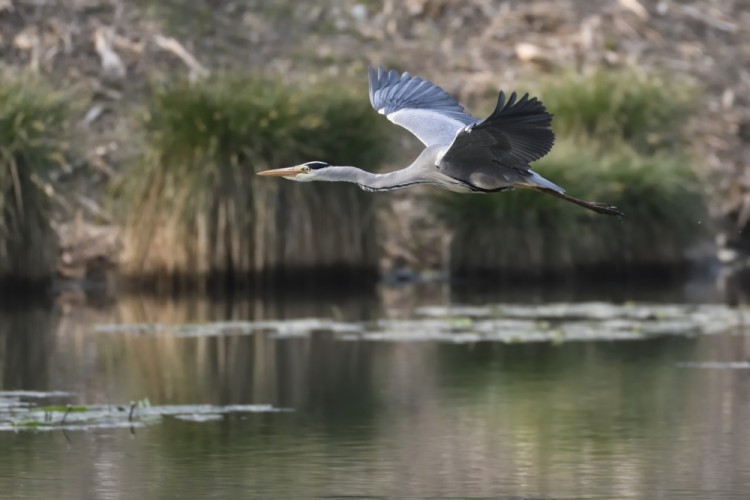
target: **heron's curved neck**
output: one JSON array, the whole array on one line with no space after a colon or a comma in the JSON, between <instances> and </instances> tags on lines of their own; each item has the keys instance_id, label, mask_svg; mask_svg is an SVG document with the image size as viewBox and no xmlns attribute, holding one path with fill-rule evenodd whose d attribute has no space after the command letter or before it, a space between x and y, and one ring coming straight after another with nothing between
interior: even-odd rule
<instances>
[{"instance_id":1,"label":"heron's curved neck","mask_svg":"<svg viewBox=\"0 0 750 500\"><path fill-rule=\"evenodd\" d=\"M428 183L429 179L416 170L410 167L388 173L378 174L365 171L356 167L346 166L336 166L327 168L320 173L317 180L330 181L339 181L357 183L363 190L370 191L388 191L406 188L418 184Z\"/></svg>"}]
</instances>

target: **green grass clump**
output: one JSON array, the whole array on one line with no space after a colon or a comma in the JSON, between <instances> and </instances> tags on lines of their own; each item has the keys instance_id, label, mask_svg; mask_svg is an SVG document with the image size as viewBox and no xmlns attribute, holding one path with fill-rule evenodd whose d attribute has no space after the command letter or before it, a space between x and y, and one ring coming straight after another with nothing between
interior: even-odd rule
<instances>
[{"instance_id":1,"label":"green grass clump","mask_svg":"<svg viewBox=\"0 0 750 500\"><path fill-rule=\"evenodd\" d=\"M63 163L68 147L65 135L68 122L71 116L71 109L65 94L54 90L35 76L25 76L13 78L0 77L0 281L29 284L45 282L50 279L55 269L57 254L57 238L50 225L49 198L40 186L40 181Z\"/></svg>"},{"instance_id":2,"label":"green grass clump","mask_svg":"<svg viewBox=\"0 0 750 500\"><path fill-rule=\"evenodd\" d=\"M82 406L60 405L50 405L37 408L37 411L48 413L58 412L61 413L78 413L90 411L89 407Z\"/></svg>"},{"instance_id":3,"label":"green grass clump","mask_svg":"<svg viewBox=\"0 0 750 500\"><path fill-rule=\"evenodd\" d=\"M143 119L145 150L127 174L122 193L127 216L125 272L134 277L149 277L167 285L182 276L203 283L212 276L225 276L242 281L257 273L317 268L366 268L375 271L377 254L373 223L372 197L350 185L315 183L301 185L284 180L255 177L258 171L317 159L339 164L372 167L380 163L386 150L382 146L385 123L374 119L368 102L342 88L321 86L311 88L291 87L274 80L233 76L191 84L183 82L156 89L150 99L147 116Z\"/></svg>"},{"instance_id":4,"label":"green grass clump","mask_svg":"<svg viewBox=\"0 0 750 500\"><path fill-rule=\"evenodd\" d=\"M682 136L686 120L690 118L693 111L693 90L689 87L659 76L637 73L633 70L608 70L600 69L586 75L569 73L544 86L540 92L543 102L554 115L553 129L562 137L590 137L604 143L624 141L637 150L647 154L666 149L678 148L684 145Z\"/></svg>"},{"instance_id":5,"label":"green grass clump","mask_svg":"<svg viewBox=\"0 0 750 500\"><path fill-rule=\"evenodd\" d=\"M568 188L568 194L588 200L602 201L619 207L626 215L622 220L597 214L549 195L527 191L480 195L441 194L436 200L439 214L454 231L454 242L451 248L451 270L456 276L480 276L500 273L530 276L542 276L603 271L615 273L634 268L663 268L685 263L687 249L705 234L706 213L700 183L686 160L667 153L644 156L622 143L602 152L595 144L567 141L559 143L550 155L536 164L535 170L552 181Z\"/></svg>"}]
</instances>

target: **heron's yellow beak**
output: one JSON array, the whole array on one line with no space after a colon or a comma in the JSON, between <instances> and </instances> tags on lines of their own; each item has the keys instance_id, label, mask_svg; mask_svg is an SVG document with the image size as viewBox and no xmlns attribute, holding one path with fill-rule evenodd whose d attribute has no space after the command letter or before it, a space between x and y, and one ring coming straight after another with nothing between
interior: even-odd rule
<instances>
[{"instance_id":1,"label":"heron's yellow beak","mask_svg":"<svg viewBox=\"0 0 750 500\"><path fill-rule=\"evenodd\" d=\"M272 176L293 177L297 175L302 172L301 166L295 166L293 167L289 167L269 170L258 172L257 175L264 176Z\"/></svg>"}]
</instances>

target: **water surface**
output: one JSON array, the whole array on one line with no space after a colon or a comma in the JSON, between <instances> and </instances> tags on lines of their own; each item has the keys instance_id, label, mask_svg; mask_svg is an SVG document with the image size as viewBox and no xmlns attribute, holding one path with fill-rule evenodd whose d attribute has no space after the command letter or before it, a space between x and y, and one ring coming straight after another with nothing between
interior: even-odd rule
<instances>
[{"instance_id":1,"label":"water surface","mask_svg":"<svg viewBox=\"0 0 750 500\"><path fill-rule=\"evenodd\" d=\"M0 433L0 490L6 499L255 498L347 497L474 498L747 498L750 485L750 373L741 363L750 359L750 339L742 327L711 335L663 336L623 341L536 342L532 343L343 340L336 332L321 330L305 335L284 337L261 332L245 335L177 336L169 332L125 333L98 331L95 325L326 318L345 323L411 317L409 310L421 305L445 305L452 298L439 290L422 296L351 297L330 299L243 300L229 304L206 300L156 301L142 297L125 298L98 308L78 305L17 308L0 312L0 390L70 391L74 395L52 400L71 404L125 404L146 400L152 405L269 405L292 412L232 413L207 421L187 421L168 416L151 426L80 431L22 431Z\"/></svg>"}]
</instances>

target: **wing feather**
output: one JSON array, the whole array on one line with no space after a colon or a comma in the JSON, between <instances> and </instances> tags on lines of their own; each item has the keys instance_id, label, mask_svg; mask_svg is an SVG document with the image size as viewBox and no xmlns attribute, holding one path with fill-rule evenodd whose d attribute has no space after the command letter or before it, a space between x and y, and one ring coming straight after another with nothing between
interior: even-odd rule
<instances>
[{"instance_id":1,"label":"wing feather","mask_svg":"<svg viewBox=\"0 0 750 500\"><path fill-rule=\"evenodd\" d=\"M530 163L546 155L552 148L555 137L551 128L552 116L538 99L530 97L526 94L518 100L515 92L506 100L504 92L500 92L495 110L488 118L461 130L439 163L438 168L448 175L461 179L466 178L478 168L488 171L490 166L495 167L497 177L506 177L514 171L528 172Z\"/></svg>"},{"instance_id":2,"label":"wing feather","mask_svg":"<svg viewBox=\"0 0 750 500\"><path fill-rule=\"evenodd\" d=\"M375 110L384 115L391 121L407 129L428 146L444 144L448 145L453 141L457 133L467 125L475 123L477 119L466 113L461 105L443 89L419 77L413 77L407 72L400 74L396 71L369 67L369 91L371 104Z\"/></svg>"}]
</instances>

